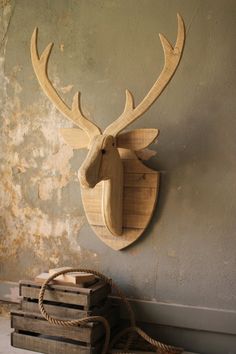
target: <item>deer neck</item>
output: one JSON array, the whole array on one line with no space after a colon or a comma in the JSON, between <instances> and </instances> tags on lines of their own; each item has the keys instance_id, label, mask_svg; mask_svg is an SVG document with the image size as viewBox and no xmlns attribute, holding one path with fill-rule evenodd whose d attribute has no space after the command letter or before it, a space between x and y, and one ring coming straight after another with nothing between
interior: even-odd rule
<instances>
[{"instance_id":1,"label":"deer neck","mask_svg":"<svg viewBox=\"0 0 236 354\"><path fill-rule=\"evenodd\" d=\"M122 234L123 210L123 164L117 149L115 149L112 155L112 159L109 159L109 164L106 164L106 160L104 163L101 170L101 178L103 179L102 186L102 206L101 204L102 211L102 215L105 226L113 235L118 236Z\"/></svg>"}]
</instances>

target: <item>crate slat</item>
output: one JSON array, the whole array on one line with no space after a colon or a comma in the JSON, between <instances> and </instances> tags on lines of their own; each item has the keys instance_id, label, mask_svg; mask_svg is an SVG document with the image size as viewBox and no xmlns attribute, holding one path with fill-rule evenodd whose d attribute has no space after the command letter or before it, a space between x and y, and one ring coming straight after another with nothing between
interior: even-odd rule
<instances>
[{"instance_id":1,"label":"crate slat","mask_svg":"<svg viewBox=\"0 0 236 354\"><path fill-rule=\"evenodd\" d=\"M43 319L39 318L26 317L21 315L13 314L12 317L12 328L18 330L22 330L45 335L61 337L69 339L81 341L81 342L94 344L98 339L102 337L104 333L104 327L100 324L96 324L93 326L76 326L70 327L56 326Z\"/></svg>"},{"instance_id":2,"label":"crate slat","mask_svg":"<svg viewBox=\"0 0 236 354\"><path fill-rule=\"evenodd\" d=\"M88 297L87 295L72 293L68 293L64 291L59 290L55 291L50 289L51 290L45 290L44 299L45 300L55 302L67 303L72 304L83 306L88 306ZM22 296L25 298L38 299L40 289L35 287L22 287Z\"/></svg>"},{"instance_id":3,"label":"crate slat","mask_svg":"<svg viewBox=\"0 0 236 354\"><path fill-rule=\"evenodd\" d=\"M44 318L40 312L38 304L38 299L41 285L33 281L20 281L20 294L22 298L20 310L15 310L11 312L11 327L15 329L12 335L12 346L19 348L36 351L48 354L97 354L101 353L101 347L104 341L105 335L105 329L102 323L98 322L89 323L79 326L72 326L68 327L62 326L57 326L50 323ZM107 298L111 291L111 286L98 279L94 284L89 284L87 288L82 288L78 286L69 286L60 284L51 284L46 288L44 296L44 307L48 314L55 318L63 320L78 319L98 315L104 316L108 321L112 329L117 325L119 315L119 307L112 305L111 300Z\"/></svg>"},{"instance_id":4,"label":"crate slat","mask_svg":"<svg viewBox=\"0 0 236 354\"><path fill-rule=\"evenodd\" d=\"M48 313L53 316L56 316L57 318L74 319L78 319L86 317L93 315L102 315L110 311L111 307L111 303L108 299L105 303L103 303L99 306L92 308L88 311L76 308L75 306L71 307L61 304L57 305L53 304L45 304L44 302L44 307L47 312ZM23 300L21 306L22 311L38 314L40 313L38 302L35 302Z\"/></svg>"},{"instance_id":5,"label":"crate slat","mask_svg":"<svg viewBox=\"0 0 236 354\"><path fill-rule=\"evenodd\" d=\"M97 344L98 345L92 347L82 346L76 343L61 342L57 339L53 339L40 336L35 336L29 335L13 332L11 335L11 343L13 347L34 351L46 354L97 354L101 353L101 343Z\"/></svg>"},{"instance_id":6,"label":"crate slat","mask_svg":"<svg viewBox=\"0 0 236 354\"><path fill-rule=\"evenodd\" d=\"M85 307L90 307L96 305L107 297L110 292L110 286L99 280L88 288L81 288L74 286L54 285L50 285L48 289L45 289L44 300L48 301L64 303L68 304L72 304ZM35 282L29 281L20 281L20 294L23 298L38 299L41 286Z\"/></svg>"},{"instance_id":7,"label":"crate slat","mask_svg":"<svg viewBox=\"0 0 236 354\"><path fill-rule=\"evenodd\" d=\"M81 287L78 285L71 285L73 284L68 285L60 284L61 285L50 283L50 288L56 290L62 290L62 289L69 292L74 292L88 295L89 294L91 293L91 287L93 287L95 284L95 283L91 285L93 286L89 287ZM35 282L37 281L29 280L21 280L19 283L20 291L21 293L21 288L25 286L40 288L42 284ZM98 283L100 284L100 281L97 281L96 284Z\"/></svg>"}]
</instances>

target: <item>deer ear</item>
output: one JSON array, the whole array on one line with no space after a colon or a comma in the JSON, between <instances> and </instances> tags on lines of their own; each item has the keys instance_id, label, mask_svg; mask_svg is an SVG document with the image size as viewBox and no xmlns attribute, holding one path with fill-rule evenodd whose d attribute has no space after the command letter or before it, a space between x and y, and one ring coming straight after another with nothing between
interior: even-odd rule
<instances>
[{"instance_id":1,"label":"deer ear","mask_svg":"<svg viewBox=\"0 0 236 354\"><path fill-rule=\"evenodd\" d=\"M138 129L122 133L117 136L116 139L116 143L118 148L123 148L132 150L136 151L141 150L147 147L152 143L153 143L159 134L159 130L157 129Z\"/></svg>"},{"instance_id":2,"label":"deer ear","mask_svg":"<svg viewBox=\"0 0 236 354\"><path fill-rule=\"evenodd\" d=\"M87 148L89 144L90 140L87 134L82 130L74 128L63 128L59 130L61 134L66 143L74 149L78 149Z\"/></svg>"}]
</instances>

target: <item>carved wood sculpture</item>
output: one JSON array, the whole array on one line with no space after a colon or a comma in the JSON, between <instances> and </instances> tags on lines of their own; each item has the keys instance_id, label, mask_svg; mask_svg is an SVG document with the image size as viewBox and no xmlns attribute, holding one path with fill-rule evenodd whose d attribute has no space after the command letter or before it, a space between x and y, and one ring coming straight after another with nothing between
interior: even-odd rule
<instances>
[{"instance_id":1,"label":"carved wood sculpture","mask_svg":"<svg viewBox=\"0 0 236 354\"><path fill-rule=\"evenodd\" d=\"M121 132L142 115L154 102L164 89L171 79L179 63L183 50L185 35L184 23L180 15L177 15L178 23L178 34L174 49L163 34L159 34L164 53L165 61L162 72L144 99L135 107L133 97L130 91L126 90L126 101L124 110L120 117L108 126L102 133L99 127L84 116L80 107L80 92L75 94L71 108L66 104L56 91L48 77L47 70L48 62L53 43L49 44L39 57L37 47L37 27L34 31L31 40L31 55L34 71L43 90L59 111L81 129L61 129L61 133L65 141L74 149L88 148L88 155L80 168L78 174L81 186L83 205L89 222L96 233L107 245L116 250L123 249L132 243L143 233L151 218L156 202L159 186L159 173L145 166L137 157L137 153L151 144L158 137L158 129L138 129L122 133Z\"/></svg>"}]
</instances>

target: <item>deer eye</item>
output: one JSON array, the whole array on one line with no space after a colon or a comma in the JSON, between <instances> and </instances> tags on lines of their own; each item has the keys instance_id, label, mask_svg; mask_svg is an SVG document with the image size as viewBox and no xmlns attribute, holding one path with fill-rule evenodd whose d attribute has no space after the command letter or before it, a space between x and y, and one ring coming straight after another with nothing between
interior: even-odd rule
<instances>
[{"instance_id":1,"label":"deer eye","mask_svg":"<svg viewBox=\"0 0 236 354\"><path fill-rule=\"evenodd\" d=\"M105 151L107 150L103 149L101 150L102 154L105 154L107 152Z\"/></svg>"}]
</instances>

